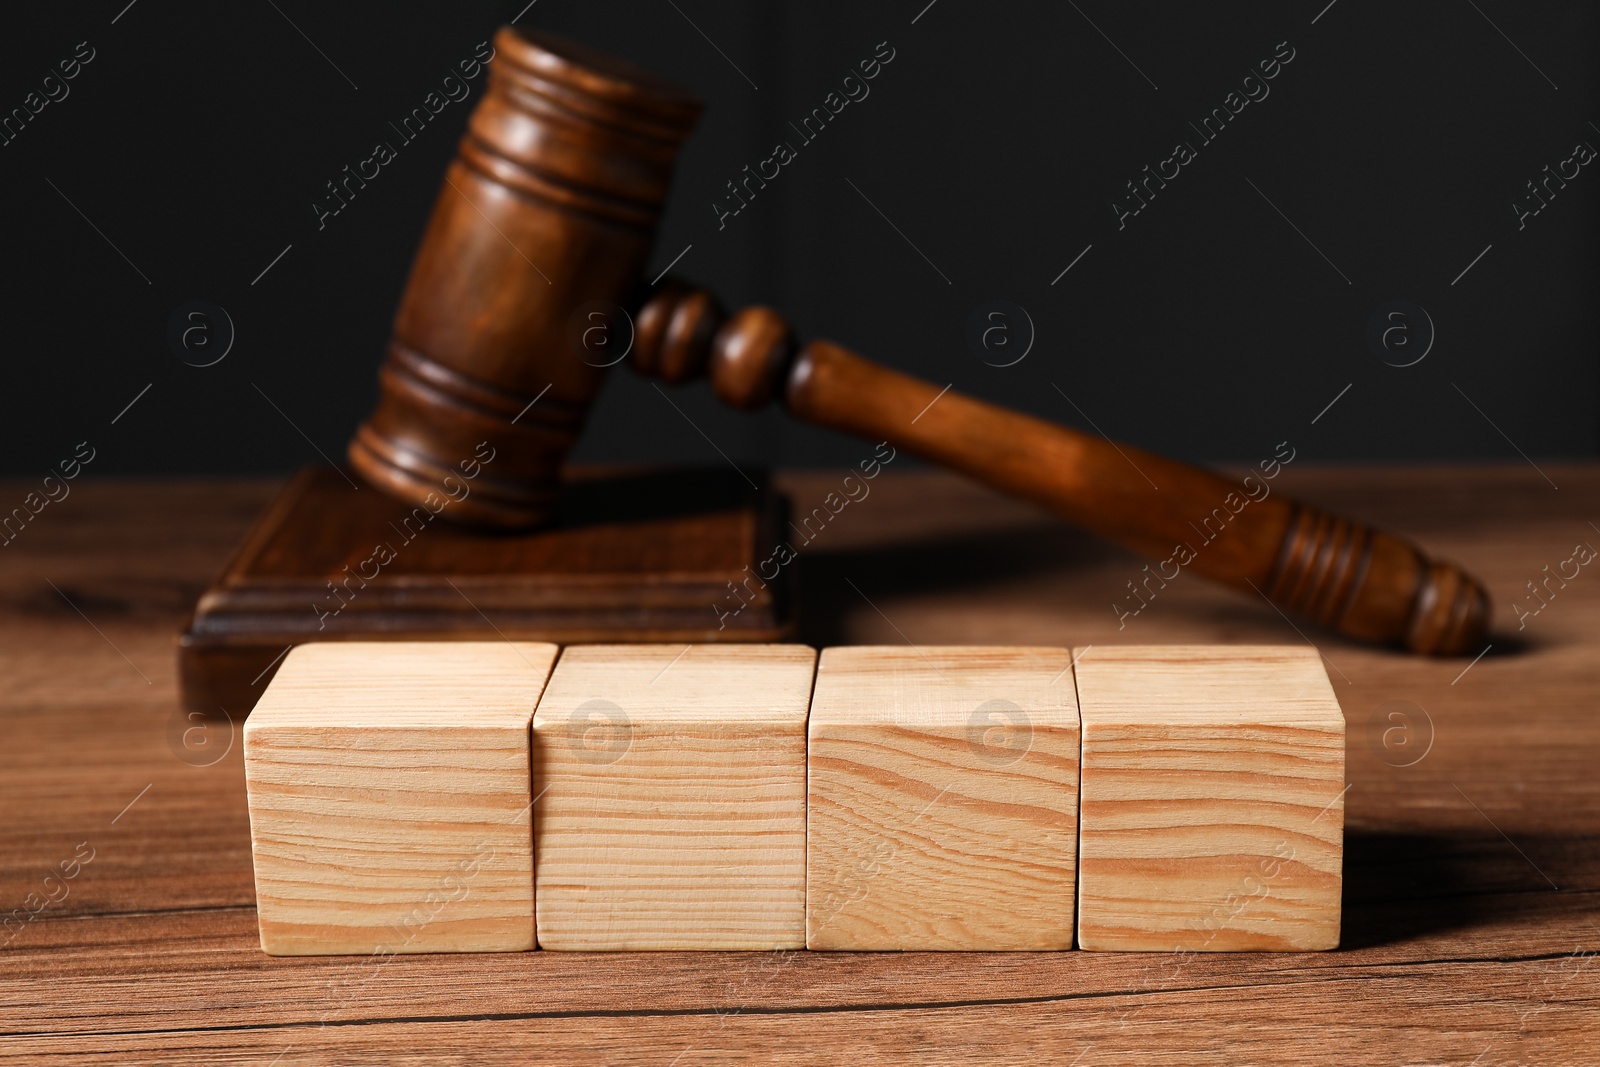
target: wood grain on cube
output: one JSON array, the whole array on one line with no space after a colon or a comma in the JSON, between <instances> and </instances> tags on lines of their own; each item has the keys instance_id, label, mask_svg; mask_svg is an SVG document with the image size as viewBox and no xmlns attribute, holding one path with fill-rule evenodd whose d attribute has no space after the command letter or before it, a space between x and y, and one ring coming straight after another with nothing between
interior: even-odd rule
<instances>
[{"instance_id":1,"label":"wood grain on cube","mask_svg":"<svg viewBox=\"0 0 1600 1067\"><path fill-rule=\"evenodd\" d=\"M569 646L563 653L534 719L535 777L542 795L534 808L538 930L541 947L562 950L742 949L802 948L804 941L806 723L817 653L800 645L691 645Z\"/></svg>"},{"instance_id":2,"label":"wood grain on cube","mask_svg":"<svg viewBox=\"0 0 1600 1067\"><path fill-rule=\"evenodd\" d=\"M1075 671L1083 726L1078 932L1080 948L1135 951L1317 950L1337 947L1340 928L1344 775L1344 718L1317 652L1311 648L1264 646L1097 646L1080 654Z\"/></svg>"},{"instance_id":3,"label":"wood grain on cube","mask_svg":"<svg viewBox=\"0 0 1600 1067\"><path fill-rule=\"evenodd\" d=\"M291 652L244 726L244 748L262 949L275 955L525 950L534 947L530 766L530 721L558 650L553 644L496 642L328 643L302 645Z\"/></svg>"},{"instance_id":4,"label":"wood grain on cube","mask_svg":"<svg viewBox=\"0 0 1600 1067\"><path fill-rule=\"evenodd\" d=\"M809 827L807 873L807 946L812 949L869 950L961 950L1066 949L1072 947L1079 746L1079 722L1069 651L1061 648L909 647L826 648L820 661L809 727Z\"/></svg>"}]
</instances>

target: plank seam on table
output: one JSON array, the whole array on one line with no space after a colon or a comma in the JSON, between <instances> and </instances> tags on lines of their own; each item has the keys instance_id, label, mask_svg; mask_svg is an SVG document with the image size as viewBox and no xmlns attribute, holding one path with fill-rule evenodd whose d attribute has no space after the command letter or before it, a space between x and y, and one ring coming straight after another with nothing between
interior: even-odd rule
<instances>
[{"instance_id":1,"label":"plank seam on table","mask_svg":"<svg viewBox=\"0 0 1600 1067\"><path fill-rule=\"evenodd\" d=\"M1330 995L1314 986L1340 980L1363 981L1365 977L1391 989L1390 995L1416 994L1415 1006L1426 1022L1427 1005L1467 1003L1477 984L1490 984L1501 990L1483 1006L1511 1011L1512 1020L1505 1028L1514 1040L1516 1012L1535 1003L1532 998L1540 994L1539 979L1564 960L1573 961L1576 952L1552 952L1547 955L1499 956L1490 959L1393 959L1400 954L1428 955L1419 951L1426 947L1430 953L1446 950L1477 952L1518 946L1519 949L1564 948L1579 943L1593 949L1599 940L1593 921L1595 896L1592 888L1563 890L1555 895L1528 870L1528 888L1490 888L1445 893L1430 890L1431 877L1402 889L1386 873L1386 858L1403 846L1389 841L1376 849L1376 860L1365 865L1369 893L1373 889L1397 885L1382 897L1346 898L1346 911L1359 907L1363 911L1359 945L1334 957L1284 959L1283 956L1191 959L1181 981L1228 982L1227 988L1238 989L1242 980L1257 983L1262 993L1232 998L1210 998L1202 991L1214 988L1201 984L1186 989L1139 989L1144 960L1097 968L1091 962L1067 960L1012 964L994 959L973 964L910 961L843 963L835 966L806 966L817 961L798 961L777 987L759 988L765 1008L738 1008L739 1012L784 1015L846 1009L815 1006L820 997L857 992L870 998L895 992L893 982L917 979L921 973L933 975L926 987L917 991L978 993L985 989L998 993L1073 989L1077 976L1094 975L1123 989L1102 990L1097 995L1149 997L1149 1011L1180 1012L1184 1001L1241 1000L1271 1004L1279 998L1296 996L1296 989L1309 989L1308 997L1322 1000ZM71 910L58 913L53 909L37 919L32 931L11 948L18 955L8 957L0 950L0 972L8 991L7 1008L0 1014L11 1015L23 995L37 1002L20 1006L34 1015L33 1024L64 1027L65 1021L55 1015L56 1008L81 1007L82 1013L74 1021L88 1025L130 1026L166 1019L181 1022L225 1022L230 1016L239 1020L233 1009L216 1012L212 994L239 981L246 992L255 991L250 1000L240 1000L241 1008L279 1021L290 1015L306 1015L312 1018L291 1024L283 1021L268 1023L275 1031L296 1027L295 1035L281 1035L280 1045L305 1033L305 1040L316 1040L307 1033L321 1006L313 1001L323 981L340 972L332 965L348 961L327 960L322 967L282 967L263 958L253 948L252 904L157 907L132 912L79 912L76 889ZM503 1006L526 1002L494 992L494 983L508 977L515 985L535 991L552 977L576 976L601 993L580 999L557 989L553 993L572 1006L605 1002L623 990L632 1003L656 1003L649 997L650 986L664 977L698 992L737 998L743 995L737 988L722 989L719 971L730 966L755 968L762 954L719 955L692 963L676 953L675 959L597 961L581 956L577 961L535 957L512 965L480 958L410 962L403 973L397 967L384 980L400 980L380 990L373 988L373 1001L349 1005L357 1011L374 1010L380 1006L433 1006L445 1008L456 1002L460 1011L484 995ZM1412 779L1402 788L1398 779L1358 778L1354 798L1368 785L1379 784L1382 804L1370 803L1367 812L1375 820L1367 829L1380 836L1388 834L1401 839L1412 833L1426 838L1483 838L1504 851L1491 855L1488 845L1469 840L1463 850L1440 844L1442 856L1451 864L1446 873L1452 886L1462 882L1513 884L1521 879L1510 870L1520 859L1484 825L1481 836L1459 827L1451 815L1432 802L1416 805L1436 784L1451 793L1445 781L1430 784ZM1595 834L1582 832L1590 825L1588 801L1593 796L1591 784L1581 780L1569 753L1551 746L1546 734L1536 731L1523 734L1530 751L1530 776L1535 768L1553 767L1558 777L1551 797L1571 799L1577 814L1548 807L1540 809L1515 807L1525 798L1503 774L1494 780L1503 802L1512 804L1524 821L1527 834L1539 835L1559 866L1577 865L1587 871L1586 857L1594 855ZM129 896L200 896L235 895L234 891L246 886L246 880L227 881L228 870L222 870L220 880L206 881L210 874L189 872L187 851L169 853L161 846L176 841L185 844L171 827L188 826L187 811L165 820L139 842L150 855L136 859L106 891L114 902L132 902ZM1519 665L1513 659L1500 662L1510 673L1503 680L1504 690L1493 689L1489 695L1504 704L1514 683L1526 702L1558 698L1570 701L1574 692L1591 692L1592 668L1577 657L1581 636L1587 632L1590 614L1568 617L1572 630L1552 636L1553 632L1538 634ZM1478 516L1482 510L1471 502L1455 504L1455 496L1443 502L1446 514L1435 520L1433 508L1424 511L1398 499L1389 481L1370 493L1352 488L1359 479L1351 472L1327 480L1325 490L1301 495L1372 500L1374 508L1399 508L1412 518L1392 524L1397 528L1432 530L1437 537L1461 542L1459 553L1474 552L1484 560L1495 558L1502 550L1491 550L1498 528L1457 528L1444 521L1458 512ZM112 715L144 716L156 724L156 713L171 710L171 699L129 701L89 685L98 684L98 675L64 697L26 701L25 714L71 714L79 729L117 720ZM181 505L187 497L164 497L142 485L135 494L115 495L116 486L95 486L94 492L109 492L117 513L95 512L106 516L102 522L87 512L84 533L97 532L97 525L131 520L137 537L165 528L155 523L163 511L184 514ZM116 583L112 593L132 605L131 626L143 632L168 629L182 620L182 612L144 614L140 604L171 598L173 588L200 587L204 577L176 582L168 580L169 569L163 562L151 568L150 594L146 596L145 578L133 574L127 586ZM1114 1016L1125 1008L1112 1001L1035 1012L1025 1003L1006 1012L985 1012L984 1004L1004 1004L996 1001L972 1001L979 1006L945 1013L944 1026L965 1026L970 1019L1004 1018L1013 1013L1071 1020L1090 1020L1109 1011ZM54 658L62 642L62 627L48 627L35 633L41 619L19 606L3 613L20 632L34 637L19 643L23 652ZM1002 504L998 498L982 497L1010 517L1004 523L995 520L1006 545L1026 530L1054 529L1054 536L1069 537L1073 546L1089 543L1043 516L1024 524L1010 504ZM1336 1012L1335 1024L1352 1021L1398 1036L1419 1034L1421 1024L1383 1011L1363 1014L1358 1004L1353 1017L1348 1010ZM1375 701L1399 685L1409 685L1409 668L1392 660L1373 660L1369 695ZM991 593L974 586L973 597L964 600L966 585L955 586L952 604L966 611L972 604L997 615L1015 602L998 586ZM1572 1028L1588 1015L1584 999L1562 1003L1582 983L1575 980L1549 1007L1537 1025L1553 1024L1564 1015L1574 1021L1566 1026ZM1542 544L1546 533L1554 537L1568 517L1565 506L1550 505L1539 524L1517 534L1515 544ZM189 873L189 883L203 886L199 894L156 881L152 890L139 889L139 879L166 874L156 861L177 857L177 874ZM51 1042L46 1056L80 1046L117 1044L117 1038L99 1042L92 1036L98 1031L71 1031L85 1036L62 1040L49 1031L20 1036ZM72 993L50 973L65 966L68 969L87 967L83 989L95 999L75 1006ZM1476 759L1494 739L1472 732L1485 721L1474 717L1478 704L1464 710L1466 753ZM1471 496L1500 487L1510 492L1515 487L1492 466L1481 467L1471 480ZM1218 1016L1217 1024L1233 1034L1259 1020L1234 1015L1230 1020L1223 1004L1197 1005L1195 1011ZM234 804L234 791L215 785L212 778L196 782L195 801ZM447 1031L452 1025L391 1023L399 1042ZM814 1029L814 1022L787 1021L783 1018L750 1021L748 1028L767 1027L789 1033ZM868 540L873 546L883 539L879 536L880 527L893 532L897 541L901 511L884 512L886 523L872 522ZM565 1017L554 1019L548 1028L533 1016L527 1028L505 1028L508 1031L582 1032L586 1028L565 1026ZM147 764L167 767L171 761L159 742L151 745L148 758L138 753L130 767ZM75 565L90 576L84 580L101 580L94 553L101 550L86 540L84 559ZM854 1025L866 1027L917 1025L918 1014L876 1020L864 1017ZM594 1025L644 1031L678 1024L666 1018L645 1028L641 1023L629 1024L625 1017ZM229 519L228 530L241 530L257 509L256 502L245 508L237 503L229 505L229 513L238 512L236 521ZM951 514L951 520L932 523L932 542L939 545L951 526L962 527L964 516ZM1545 853L1535 850L1520 830L1502 822L1512 839L1543 865ZM201 1031L174 1027L153 1032L174 1035L166 1040L175 1044L187 1039L198 1043ZM224 525L222 519L213 514L215 509L196 508L202 533ZM227 844L230 828L213 829L196 838L203 845ZM351 1030L346 1036L357 1041L388 1040L384 1030ZM715 1029L699 1022L709 1018L710 1011L677 1009L678 1014L695 1014L695 1021L684 1021L683 1028ZM1455 690L1464 690L1477 683L1479 672L1496 660L1493 652ZM1600 466L1592 462L1582 467L1587 483L1600 487ZM211 534L202 534L206 552L232 547L231 534L226 545ZM171 931L185 943L152 943L147 934ZM1585 723L1565 709L1553 721L1572 729ZM446 989L436 996L430 990L438 984L469 979L460 993ZM978 498L976 491L950 492L948 506ZM1444 911L1437 919L1430 917L1420 929L1411 927L1409 916ZM150 497L149 510L128 511L122 502ZM274 1003L276 993L307 998L307 1004ZM414 991L436 999L433 1005L417 1005L408 991ZM808 1001L808 1009L775 1008L776 1002ZM1121 554L1105 553L1110 562L1100 561L1114 571L1124 558ZM89 920L89 925L69 929L56 924L68 920ZM1506 1054L1504 1045L1484 1057L1484 1063ZM940 1025L941 1017L930 1011L924 1017L930 1025ZM1072 995L1036 998L1034 1002L1073 999ZM1153 955L1147 959L1152 967L1160 967L1163 960ZM1501 820L1499 808L1486 808L1495 821ZM1442 687L1456 671L1445 673L1437 684ZM1352 987L1351 997L1362 998L1361 986ZM116 939L114 946L99 944L105 936ZM719 1011L723 1017L736 1009L726 1004ZM45 791L24 790L31 800ZM883 498L887 508L899 499L893 496ZM1069 622L1077 617L1066 611L1059 617ZM1507 569L1500 577L1508 584L1513 576ZM74 811L72 801L60 806L62 811ZM455 1026L470 1028L471 1021L457 1022ZM825 617L844 619L847 611ZM262 1044L272 1041L274 1034L261 1037ZM142 775L129 792L144 784ZM361 1025L363 1020L349 1020L345 1025ZM216 917L206 917L202 912L216 910ZM1195 619L1179 620L1187 628ZM871 1007L896 1010L891 1004ZM935 508L935 519L947 511ZM1064 587L1077 588L1066 577ZM1586 1002L1594 1005L1592 988ZM208 1039L249 1041L250 1038ZM934 503L946 498L934 494ZM123 1039L124 1045L141 1039ZM1429 894L1414 897L1415 890ZM922 545L922 534L913 540ZM1308 1011L1327 1010L1309 1006ZM1515 466L1506 464L1505 474ZM1465 878L1452 877L1465 871Z\"/></svg>"},{"instance_id":2,"label":"plank seam on table","mask_svg":"<svg viewBox=\"0 0 1600 1067\"><path fill-rule=\"evenodd\" d=\"M257 905L253 904L238 904L192 905L169 908L156 908L122 911L89 911L67 915L41 915L31 921L36 924L53 923L59 924L80 921L174 915L189 913L216 913L232 911L256 911Z\"/></svg>"},{"instance_id":3,"label":"plank seam on table","mask_svg":"<svg viewBox=\"0 0 1600 1067\"><path fill-rule=\"evenodd\" d=\"M425 1025L485 1021L521 1021L567 1019L633 1018L638 1019L719 1016L731 1013L717 1008L648 1011L628 1010L577 1012L526 1012L330 1020L313 1019L207 1027L110 1030L37 1031L0 1031L0 1037L26 1037L52 1039L99 1037L127 1037L242 1032L274 1032L299 1028L352 1027L374 1025ZM1270 991L1276 985L1303 987L1355 980L1361 975L1340 974L1305 982L1176 987L1156 990L1126 990L989 1000L782 1007L740 1006L730 1014L771 1016L867 1013L905 1011L941 1011L1099 1000L1121 997L1159 997L1167 995L1237 991ZM1375 968L1446 965L1515 964L1570 958L1569 952L1474 960L1443 959L1366 965Z\"/></svg>"}]
</instances>

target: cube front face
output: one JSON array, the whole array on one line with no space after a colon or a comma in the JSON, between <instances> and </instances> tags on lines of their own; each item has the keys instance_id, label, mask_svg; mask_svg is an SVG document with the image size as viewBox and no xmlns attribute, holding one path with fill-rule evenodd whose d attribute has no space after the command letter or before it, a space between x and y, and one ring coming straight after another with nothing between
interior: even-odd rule
<instances>
[{"instance_id":1,"label":"cube front face","mask_svg":"<svg viewBox=\"0 0 1600 1067\"><path fill-rule=\"evenodd\" d=\"M815 950L1043 950L1072 948L1080 733L1070 656L1067 649L954 647L904 648L829 648L822 653L810 720L806 946Z\"/></svg>"},{"instance_id":2,"label":"cube front face","mask_svg":"<svg viewBox=\"0 0 1600 1067\"><path fill-rule=\"evenodd\" d=\"M534 948L529 732L531 717L558 650L553 645L530 643L348 643L307 644L291 652L244 726L244 744L262 950L275 955L496 951Z\"/></svg>"},{"instance_id":3,"label":"cube front face","mask_svg":"<svg viewBox=\"0 0 1600 1067\"><path fill-rule=\"evenodd\" d=\"M1338 947L1342 883L1344 719L1315 651L1273 647L1101 647L1077 652L1035 648L834 648L817 657L808 646L572 646L553 673L555 645L496 643L329 643L293 651L244 726L244 747L262 948L275 955L459 951L700 949L981 950L1062 949L1079 948L1118 951L1318 950Z\"/></svg>"},{"instance_id":4,"label":"cube front face","mask_svg":"<svg viewBox=\"0 0 1600 1067\"><path fill-rule=\"evenodd\" d=\"M1267 647L1127 647L1084 650L1076 667L1083 726L1078 929L1079 947L1091 950L1153 951L1322 950L1338 945L1342 883L1344 720L1317 653L1310 649Z\"/></svg>"},{"instance_id":5,"label":"cube front face","mask_svg":"<svg viewBox=\"0 0 1600 1067\"><path fill-rule=\"evenodd\" d=\"M817 653L799 645L681 645L571 646L564 651L533 721L533 760L539 798L534 807L538 942L545 949L594 951L800 948L804 945L806 725Z\"/></svg>"}]
</instances>

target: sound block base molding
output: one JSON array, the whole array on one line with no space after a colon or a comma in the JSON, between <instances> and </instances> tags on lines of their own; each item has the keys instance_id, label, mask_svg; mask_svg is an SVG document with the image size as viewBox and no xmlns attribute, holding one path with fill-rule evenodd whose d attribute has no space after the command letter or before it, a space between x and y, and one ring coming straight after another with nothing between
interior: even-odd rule
<instances>
[{"instance_id":1,"label":"sound block base molding","mask_svg":"<svg viewBox=\"0 0 1600 1067\"><path fill-rule=\"evenodd\" d=\"M447 522L451 502L441 494L440 512L404 505L332 467L302 469L249 531L234 556L200 599L178 646L183 705L192 713L248 715L290 647L313 641L513 640L557 643L712 642L775 642L794 635L796 562L766 582L754 575L785 535L789 503L760 472L751 472L755 489L735 472L699 469L652 473L577 473L563 485L554 523L529 532L481 532Z\"/></svg>"}]
</instances>

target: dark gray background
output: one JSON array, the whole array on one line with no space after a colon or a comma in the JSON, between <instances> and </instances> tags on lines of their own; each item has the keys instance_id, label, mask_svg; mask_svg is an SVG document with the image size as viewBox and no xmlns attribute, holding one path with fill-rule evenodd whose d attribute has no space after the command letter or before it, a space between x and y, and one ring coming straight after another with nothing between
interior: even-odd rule
<instances>
[{"instance_id":1,"label":"dark gray background","mask_svg":"<svg viewBox=\"0 0 1600 1067\"><path fill-rule=\"evenodd\" d=\"M1485 0L1397 5L1353 0L1225 4L900 1L868 4L674 0L340 4L99 0L10 11L0 43L0 109L10 110L85 39L97 56L0 156L7 350L0 406L0 472L36 475L90 440L96 473L279 472L341 451L375 397L375 371L411 257L481 80L320 232L311 205L331 180L512 16L638 62L701 93L708 113L683 154L652 270L692 245L674 273L714 286L731 306L758 301L779 306L806 336L829 336L879 360L969 393L1190 460L1259 460L1287 437L1305 460L1593 456L1597 448L1595 193L1600 167L1589 166L1520 231L1511 203L1581 140L1600 146L1594 79L1597 19L1593 5ZM768 412L753 417L720 409L702 383L678 391L684 415L620 367L599 401L579 458L720 463L706 436L741 463L815 465L854 462L871 448ZM885 40L896 58L747 210L719 232L711 201ZM1284 40L1296 58L1122 231L1110 205L1144 166L1157 162ZM164 341L172 309L196 297L226 307L238 331L228 358L204 370L180 363ZM988 367L966 345L968 317L994 298L1026 307L1038 335L1026 359L1011 368ZM1365 340L1373 309L1400 298L1425 308L1438 333L1426 360L1404 369L1385 365Z\"/></svg>"}]
</instances>

